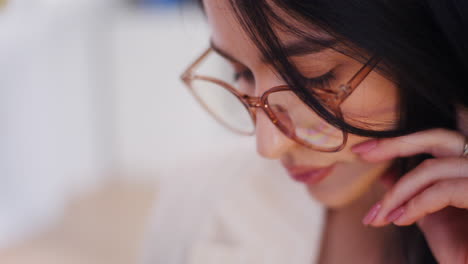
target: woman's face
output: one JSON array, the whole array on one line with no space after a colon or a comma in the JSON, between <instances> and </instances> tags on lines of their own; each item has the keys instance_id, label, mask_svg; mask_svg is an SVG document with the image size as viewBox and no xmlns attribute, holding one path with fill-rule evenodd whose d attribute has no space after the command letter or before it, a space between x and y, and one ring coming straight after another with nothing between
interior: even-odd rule
<instances>
[{"instance_id":1,"label":"woman's face","mask_svg":"<svg viewBox=\"0 0 468 264\"><path fill-rule=\"evenodd\" d=\"M342 207L364 194L384 171L389 167L390 163L371 164L363 162L351 150L351 146L369 139L354 135L349 135L347 146L342 151L335 153L318 152L304 147L289 139L281 132L276 127L262 111L257 111L256 143L259 154L266 158L279 160L293 178L306 184L311 195L326 206L331 207ZM204 4L209 23L212 29L211 43L237 61L236 70L241 71L249 71L253 77L250 81L255 88L255 95L259 96L271 87L286 84L268 63L263 60L257 48L243 30L234 15L227 0L205 0ZM392 127L396 119L397 99L397 89L395 85L373 70L341 106L345 118L349 123L363 126L363 124L380 124L379 126L369 125L363 127L369 129L387 129ZM332 82L337 85L346 82L361 68L362 64L342 54L330 49L326 49L317 53L295 56L290 58L304 76L312 78L321 76L333 69L336 74L336 80ZM277 31L280 41L285 44L294 40L294 36L282 31ZM324 34L317 31L316 34Z\"/></svg>"}]
</instances>

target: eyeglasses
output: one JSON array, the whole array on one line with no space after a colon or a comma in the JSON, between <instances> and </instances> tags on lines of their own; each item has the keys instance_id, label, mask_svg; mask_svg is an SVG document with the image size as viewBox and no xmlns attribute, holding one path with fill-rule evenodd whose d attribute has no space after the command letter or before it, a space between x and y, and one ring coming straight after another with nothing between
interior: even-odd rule
<instances>
[{"instance_id":1,"label":"eyeglasses","mask_svg":"<svg viewBox=\"0 0 468 264\"><path fill-rule=\"evenodd\" d=\"M276 127L285 135L299 144L314 150L326 152L337 152L345 147L348 136L347 132L333 126L321 117L298 97L289 86L283 85L274 87L266 91L259 97L252 96L253 88L244 81L240 81L239 74L235 72L230 64L210 47L182 74L181 78L199 103L219 122L230 130L243 135L254 135L257 110L261 109ZM343 117L340 106L373 69L380 60L376 57L372 57L347 83L341 85L334 89L314 89L314 94L338 119ZM209 77L217 74L220 76L214 77Z\"/></svg>"}]
</instances>

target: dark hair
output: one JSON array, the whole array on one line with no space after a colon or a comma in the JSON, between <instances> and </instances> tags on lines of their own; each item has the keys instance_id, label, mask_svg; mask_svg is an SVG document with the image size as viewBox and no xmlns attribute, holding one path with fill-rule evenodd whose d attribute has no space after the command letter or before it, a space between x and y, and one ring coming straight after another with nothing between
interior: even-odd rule
<instances>
[{"instance_id":1,"label":"dark hair","mask_svg":"<svg viewBox=\"0 0 468 264\"><path fill-rule=\"evenodd\" d=\"M320 115L334 125L353 134L375 138L392 137L432 128L457 129L456 106L468 106L468 1L464 0L297 0L230 0L232 8L242 26L264 56L273 60L275 69L294 90L297 95ZM372 55L377 55L382 59L377 70L390 80L396 83L399 89L399 120L395 129L387 131L376 131L351 125L330 113L309 91L302 82L297 70L284 54L282 46L273 29L273 25L289 32L303 39L326 46L331 44L319 40L310 32L289 23L280 12L305 25L312 25L335 37L340 45L335 45L331 47L364 63ZM409 263L436 263L419 229L415 226L402 229L405 237L403 246L408 252L407 258ZM413 168L427 156L420 156L409 159L398 160L402 174Z\"/></svg>"}]
</instances>

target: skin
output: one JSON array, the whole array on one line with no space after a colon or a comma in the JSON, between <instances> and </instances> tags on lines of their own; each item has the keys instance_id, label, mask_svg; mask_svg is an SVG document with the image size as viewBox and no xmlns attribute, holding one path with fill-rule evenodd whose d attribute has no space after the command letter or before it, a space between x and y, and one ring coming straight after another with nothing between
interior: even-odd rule
<instances>
[{"instance_id":1,"label":"skin","mask_svg":"<svg viewBox=\"0 0 468 264\"><path fill-rule=\"evenodd\" d=\"M349 136L348 144L342 151L335 153L318 152L304 147L289 139L275 127L262 111L258 111L256 133L257 151L265 158L276 159L289 166L326 167L334 164L335 168L326 178L316 184L307 186L310 194L329 209L323 239L320 263L345 263L346 258L361 259L360 263L378 263L384 255L383 249L395 242L390 224L408 225L416 222L424 233L435 256L442 263L468 263L468 191L468 159L460 157L465 137L459 132L443 130L431 130L393 139L372 140L354 135ZM211 42L238 61L235 66L236 70L249 70L255 79L249 84L254 87L255 95L259 96L272 87L285 84L271 66L261 60L259 52L236 20L226 0L205 0L204 4L207 17L212 30ZM396 85L375 72L371 73L341 106L346 119L352 124L362 121L376 124L365 128L376 129L389 129L396 119L398 90ZM335 51L326 50L318 54L290 58L306 77L318 77L336 68L337 76L336 86L346 82L363 64ZM381 180L385 172L395 158L411 156L420 153L431 153L435 158L422 164L399 180L387 181L385 187ZM279 39L286 44L294 38L286 33L278 31ZM380 229L365 228L360 221L374 202L376 203L364 219L363 223ZM348 238L354 241L356 237L361 237L359 243L340 243ZM395 254L394 261L398 263L399 254Z\"/></svg>"}]
</instances>

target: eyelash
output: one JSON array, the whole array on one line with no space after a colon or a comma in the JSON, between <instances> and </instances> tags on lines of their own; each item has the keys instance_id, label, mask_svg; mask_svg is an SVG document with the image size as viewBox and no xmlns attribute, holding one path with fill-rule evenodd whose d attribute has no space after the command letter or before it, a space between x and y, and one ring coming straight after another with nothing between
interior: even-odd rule
<instances>
[{"instance_id":1,"label":"eyelash","mask_svg":"<svg viewBox=\"0 0 468 264\"><path fill-rule=\"evenodd\" d=\"M321 76L313 78L310 78L304 77L303 81L304 80L307 87L315 88L320 89L326 89L330 88L331 85L330 85L332 81L336 79L336 76L333 70L332 70ZM234 81L236 82L240 80L241 78L245 78L248 82L254 80L253 74L248 70L247 70L240 72L236 72L234 75Z\"/></svg>"},{"instance_id":2,"label":"eyelash","mask_svg":"<svg viewBox=\"0 0 468 264\"><path fill-rule=\"evenodd\" d=\"M329 89L331 86L331 82L336 79L336 76L333 70L332 70L327 73L319 77L313 78L309 78L303 77L305 78L305 82L307 86L308 87L320 89Z\"/></svg>"}]
</instances>

